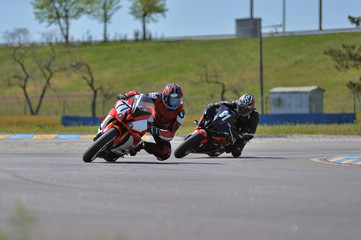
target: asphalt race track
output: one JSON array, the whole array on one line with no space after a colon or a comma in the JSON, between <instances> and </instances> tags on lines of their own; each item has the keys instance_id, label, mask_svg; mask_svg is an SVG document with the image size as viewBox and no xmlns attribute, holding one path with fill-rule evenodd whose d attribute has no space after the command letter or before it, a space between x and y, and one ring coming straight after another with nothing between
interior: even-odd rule
<instances>
[{"instance_id":1,"label":"asphalt race track","mask_svg":"<svg viewBox=\"0 0 361 240\"><path fill-rule=\"evenodd\" d=\"M112 164L99 159L92 163L84 163L81 158L91 139L61 140L57 139L45 140L32 139L28 140L0 139L0 235L13 236L24 230L23 225L29 226L28 239L66 239L169 240L200 239L209 240L272 239L276 240L335 239L361 240L361 166L333 163L323 160L342 155L359 155L361 151L361 137L301 136L274 137L258 136L247 145L241 158L234 158L226 154L214 159L204 155L190 155L182 159L171 158L163 163L142 151L135 157L126 157ZM19 205L28 212L19 213ZM173 141L173 149L180 143ZM14 219L18 219L19 223L14 225Z\"/></svg>"}]
</instances>

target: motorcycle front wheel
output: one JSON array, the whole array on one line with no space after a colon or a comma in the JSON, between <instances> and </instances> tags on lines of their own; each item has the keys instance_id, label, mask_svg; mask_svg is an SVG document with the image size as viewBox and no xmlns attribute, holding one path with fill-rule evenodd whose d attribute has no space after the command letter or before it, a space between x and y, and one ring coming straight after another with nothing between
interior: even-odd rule
<instances>
[{"instance_id":1,"label":"motorcycle front wheel","mask_svg":"<svg viewBox=\"0 0 361 240\"><path fill-rule=\"evenodd\" d=\"M104 148L105 147L112 142L118 137L119 133L119 131L118 130L114 128L111 128L101 136L89 146L86 150L83 155L83 161L86 162L92 162L97 156Z\"/></svg>"},{"instance_id":2,"label":"motorcycle front wheel","mask_svg":"<svg viewBox=\"0 0 361 240\"><path fill-rule=\"evenodd\" d=\"M191 153L194 148L198 147L200 143L204 138L204 137L201 133L197 132L189 137L182 143L177 148L174 153L174 156L177 158L182 158Z\"/></svg>"}]
</instances>

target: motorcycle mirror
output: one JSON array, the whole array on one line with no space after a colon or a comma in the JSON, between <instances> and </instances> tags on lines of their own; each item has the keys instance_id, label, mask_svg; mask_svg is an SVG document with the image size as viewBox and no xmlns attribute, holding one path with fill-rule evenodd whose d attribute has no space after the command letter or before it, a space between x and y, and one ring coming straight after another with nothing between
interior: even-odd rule
<instances>
[{"instance_id":1,"label":"motorcycle mirror","mask_svg":"<svg viewBox=\"0 0 361 240\"><path fill-rule=\"evenodd\" d=\"M198 120L194 120L194 122L197 126L198 124Z\"/></svg>"}]
</instances>

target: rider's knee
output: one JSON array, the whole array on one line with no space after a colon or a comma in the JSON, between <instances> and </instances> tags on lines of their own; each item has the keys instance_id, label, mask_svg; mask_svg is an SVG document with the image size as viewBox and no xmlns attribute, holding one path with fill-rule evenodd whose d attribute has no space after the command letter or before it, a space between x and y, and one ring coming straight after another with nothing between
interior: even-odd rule
<instances>
[{"instance_id":1,"label":"rider's knee","mask_svg":"<svg viewBox=\"0 0 361 240\"><path fill-rule=\"evenodd\" d=\"M167 159L171 156L171 149L167 147L165 147L157 154L156 155L156 156L159 161L163 161Z\"/></svg>"}]
</instances>

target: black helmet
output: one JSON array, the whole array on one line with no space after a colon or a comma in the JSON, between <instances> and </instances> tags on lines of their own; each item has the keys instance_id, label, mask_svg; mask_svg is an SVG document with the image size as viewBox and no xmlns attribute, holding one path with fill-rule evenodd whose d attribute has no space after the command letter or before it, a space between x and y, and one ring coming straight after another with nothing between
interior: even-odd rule
<instances>
[{"instance_id":1,"label":"black helmet","mask_svg":"<svg viewBox=\"0 0 361 240\"><path fill-rule=\"evenodd\" d=\"M237 112L243 117L245 117L251 114L254 109L255 104L255 100L253 95L249 93L246 93L240 97L238 102L237 105Z\"/></svg>"},{"instance_id":2,"label":"black helmet","mask_svg":"<svg viewBox=\"0 0 361 240\"><path fill-rule=\"evenodd\" d=\"M181 88L179 85L172 83L174 84L168 84L165 88L162 93L162 99L165 105L168 109L173 110L177 108L181 103L182 101L183 93Z\"/></svg>"}]
</instances>

